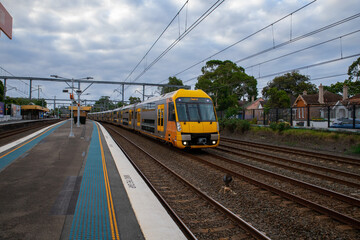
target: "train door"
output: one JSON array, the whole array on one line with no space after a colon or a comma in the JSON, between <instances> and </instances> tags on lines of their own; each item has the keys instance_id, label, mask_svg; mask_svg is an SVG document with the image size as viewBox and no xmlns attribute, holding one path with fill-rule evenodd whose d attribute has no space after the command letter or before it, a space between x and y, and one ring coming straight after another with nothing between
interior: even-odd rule
<instances>
[{"instance_id":1,"label":"train door","mask_svg":"<svg viewBox=\"0 0 360 240\"><path fill-rule=\"evenodd\" d=\"M141 113L140 115L141 108L138 108L137 111L136 120L138 129L139 128L140 130L141 117Z\"/></svg>"},{"instance_id":2,"label":"train door","mask_svg":"<svg viewBox=\"0 0 360 240\"><path fill-rule=\"evenodd\" d=\"M157 112L157 131L159 132L163 132L164 130L164 104L160 104L162 105L158 105Z\"/></svg>"},{"instance_id":3,"label":"train door","mask_svg":"<svg viewBox=\"0 0 360 240\"><path fill-rule=\"evenodd\" d=\"M128 120L130 127L132 123L132 117L133 111L131 110L129 110L129 120Z\"/></svg>"}]
</instances>

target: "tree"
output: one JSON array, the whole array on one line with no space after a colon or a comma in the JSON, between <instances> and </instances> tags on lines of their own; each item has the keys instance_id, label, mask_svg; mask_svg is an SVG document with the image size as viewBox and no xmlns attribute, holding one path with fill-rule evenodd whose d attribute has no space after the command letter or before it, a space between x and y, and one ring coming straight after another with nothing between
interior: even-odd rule
<instances>
[{"instance_id":1,"label":"tree","mask_svg":"<svg viewBox=\"0 0 360 240\"><path fill-rule=\"evenodd\" d=\"M270 97L270 89L275 87L279 90L281 90L285 91L288 95L297 96L305 91L309 94L313 94L317 93L317 90L316 85L309 82L310 81L309 77L301 74L295 71L292 71L294 72L284 74L284 75L274 78L271 82L268 83L266 87L263 88L262 93L264 97L266 99Z\"/></svg>"},{"instance_id":2,"label":"tree","mask_svg":"<svg viewBox=\"0 0 360 240\"><path fill-rule=\"evenodd\" d=\"M218 111L219 110L224 110L230 107L237 107L238 103L238 100L243 98L246 94L250 101L251 96L257 96L257 82L255 78L246 74L244 68L243 68L228 60L224 61L216 60L212 60L207 62L205 66L201 68L202 74L198 77L198 81L195 86L196 89L201 89L207 93L213 100Z\"/></svg>"},{"instance_id":3,"label":"tree","mask_svg":"<svg viewBox=\"0 0 360 240\"><path fill-rule=\"evenodd\" d=\"M360 93L360 81L358 81L358 79L360 75L360 57L350 65L348 69L348 75L349 75L348 79L343 82L338 82L329 86L324 86L324 89L333 93L340 94L340 96L343 92L343 89L344 85L348 86L348 93L349 97L353 96ZM356 81L351 81L355 78L356 76Z\"/></svg>"},{"instance_id":4,"label":"tree","mask_svg":"<svg viewBox=\"0 0 360 240\"><path fill-rule=\"evenodd\" d=\"M41 106L46 107L47 107L47 103L45 99L31 99L31 100L27 98L12 98L7 96L5 100L5 103L8 104L25 105L27 105L32 104Z\"/></svg>"},{"instance_id":5,"label":"tree","mask_svg":"<svg viewBox=\"0 0 360 240\"><path fill-rule=\"evenodd\" d=\"M118 108L122 107L126 105L124 102L119 102L116 104L116 108Z\"/></svg>"},{"instance_id":6,"label":"tree","mask_svg":"<svg viewBox=\"0 0 360 240\"><path fill-rule=\"evenodd\" d=\"M181 80L176 77L170 77L168 78L169 80L167 84L170 85L177 85L184 86L182 80ZM162 87L161 90L161 94L169 93L170 92L175 91L180 88L172 87Z\"/></svg>"},{"instance_id":7,"label":"tree","mask_svg":"<svg viewBox=\"0 0 360 240\"><path fill-rule=\"evenodd\" d=\"M129 97L129 100L130 104L140 103L141 101L142 100L138 97Z\"/></svg>"},{"instance_id":8,"label":"tree","mask_svg":"<svg viewBox=\"0 0 360 240\"><path fill-rule=\"evenodd\" d=\"M115 109L115 105L111 100L110 102L110 97L108 96L101 96L101 98L97 101L95 103L96 108L100 109L100 111L110 110Z\"/></svg>"},{"instance_id":9,"label":"tree","mask_svg":"<svg viewBox=\"0 0 360 240\"><path fill-rule=\"evenodd\" d=\"M288 94L283 90L279 90L275 87L271 88L268 91L269 100L268 101L265 105L266 108L289 108L291 103L290 102L290 98Z\"/></svg>"},{"instance_id":10,"label":"tree","mask_svg":"<svg viewBox=\"0 0 360 240\"><path fill-rule=\"evenodd\" d=\"M360 93L360 81L357 81L353 82L349 79L343 82L339 82L332 84L329 86L324 86L324 90L337 94L342 95L344 85L348 86L348 93L349 97L353 96Z\"/></svg>"},{"instance_id":11,"label":"tree","mask_svg":"<svg viewBox=\"0 0 360 240\"><path fill-rule=\"evenodd\" d=\"M356 81L360 80L359 79L360 73L360 57L350 65L348 69L349 80L351 81L354 77L356 77Z\"/></svg>"}]
</instances>

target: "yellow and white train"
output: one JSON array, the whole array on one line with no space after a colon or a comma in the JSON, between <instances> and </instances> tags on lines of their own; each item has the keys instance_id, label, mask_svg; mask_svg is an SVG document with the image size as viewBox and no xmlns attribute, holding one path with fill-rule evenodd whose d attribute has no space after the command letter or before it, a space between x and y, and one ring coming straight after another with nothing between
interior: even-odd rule
<instances>
[{"instance_id":1,"label":"yellow and white train","mask_svg":"<svg viewBox=\"0 0 360 240\"><path fill-rule=\"evenodd\" d=\"M203 90L187 90L181 89L176 91L152 98L140 103L125 106L117 109L101 112L89 113L88 117L93 120L106 122L122 126L165 141L179 148L206 148L218 146L220 138L219 131L219 126L214 106L210 97Z\"/></svg>"}]
</instances>

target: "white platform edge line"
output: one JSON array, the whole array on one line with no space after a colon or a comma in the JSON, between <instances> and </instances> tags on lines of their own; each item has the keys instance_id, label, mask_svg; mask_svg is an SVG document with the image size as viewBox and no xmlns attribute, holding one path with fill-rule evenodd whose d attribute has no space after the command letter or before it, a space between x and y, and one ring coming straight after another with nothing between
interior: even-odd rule
<instances>
[{"instance_id":1,"label":"white platform edge line","mask_svg":"<svg viewBox=\"0 0 360 240\"><path fill-rule=\"evenodd\" d=\"M14 141L1 147L0 148L0 153L1 153L10 149L18 145L23 143L28 140L36 136L50 128L60 124L65 121L61 121L61 122L51 125L42 129L27 136L20 139Z\"/></svg>"},{"instance_id":2,"label":"white platform edge line","mask_svg":"<svg viewBox=\"0 0 360 240\"><path fill-rule=\"evenodd\" d=\"M155 240L162 239L166 240L171 239L187 239L170 216L169 215L159 201L154 195L145 182L137 172L122 151L117 145L103 126L99 124L115 163L120 176L129 198L131 204L142 231L146 239Z\"/></svg>"}]
</instances>

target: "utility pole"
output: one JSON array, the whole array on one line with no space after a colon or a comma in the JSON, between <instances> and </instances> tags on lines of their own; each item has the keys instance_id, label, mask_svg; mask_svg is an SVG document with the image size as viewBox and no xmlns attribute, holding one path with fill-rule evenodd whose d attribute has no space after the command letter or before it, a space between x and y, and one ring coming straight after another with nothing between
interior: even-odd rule
<instances>
[{"instance_id":1,"label":"utility pole","mask_svg":"<svg viewBox=\"0 0 360 240\"><path fill-rule=\"evenodd\" d=\"M40 86L42 85L38 85L38 101L40 98Z\"/></svg>"},{"instance_id":2,"label":"utility pole","mask_svg":"<svg viewBox=\"0 0 360 240\"><path fill-rule=\"evenodd\" d=\"M54 96L54 118L56 116L55 112L56 106L56 96Z\"/></svg>"}]
</instances>

